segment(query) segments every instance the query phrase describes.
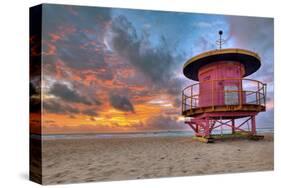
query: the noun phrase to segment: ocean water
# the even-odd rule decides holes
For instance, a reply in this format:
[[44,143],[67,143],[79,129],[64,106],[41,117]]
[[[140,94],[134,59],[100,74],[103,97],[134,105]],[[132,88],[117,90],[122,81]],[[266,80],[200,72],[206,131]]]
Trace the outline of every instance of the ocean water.
[[[194,131],[167,131],[163,132],[145,132],[125,133],[107,133],[87,134],[58,134],[46,135],[42,135],[43,140],[47,140],[68,139],[101,139],[122,138],[132,138],[159,137],[189,137],[194,135]],[[275,129],[271,128],[258,128],[257,131],[259,133],[273,133]],[[231,129],[225,129],[223,130],[217,129],[212,132],[213,134],[217,134],[224,133],[224,134],[231,133]],[[31,134],[31,138],[40,138],[40,135]]]
[[[135,138],[154,137],[181,137],[192,136],[194,132],[190,131],[178,131],[176,132],[152,132],[132,133],[108,133],[88,134],[64,134],[42,135],[43,140],[66,139],[102,139],[121,138]],[[37,135],[31,135],[32,138],[38,138],[41,136]]]

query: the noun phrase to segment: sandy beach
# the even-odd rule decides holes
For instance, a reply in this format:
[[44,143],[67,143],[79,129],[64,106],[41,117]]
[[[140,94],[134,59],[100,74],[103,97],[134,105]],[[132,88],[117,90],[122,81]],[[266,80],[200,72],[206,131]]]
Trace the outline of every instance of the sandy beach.
[[273,139],[273,134],[266,134],[265,139],[260,141],[244,140],[234,140],[218,141],[213,144],[207,144],[198,142],[189,137],[173,137],[141,138],[125,138],[103,139],[87,139],[81,140],[77,139],[67,140],[51,140],[43,142],[43,151],[42,155],[43,167],[43,184],[71,183],[78,182],[101,181],[132,179],[181,176],[212,174],[273,170],[274,162],[273,158],[274,154]]

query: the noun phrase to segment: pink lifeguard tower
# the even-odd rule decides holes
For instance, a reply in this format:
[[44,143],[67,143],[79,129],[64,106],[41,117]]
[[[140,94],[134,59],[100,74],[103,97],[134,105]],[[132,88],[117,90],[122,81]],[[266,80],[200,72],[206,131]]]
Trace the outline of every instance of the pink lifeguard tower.
[[[194,130],[196,138],[204,142],[213,142],[215,138],[230,137],[246,137],[254,139],[262,139],[263,135],[257,135],[255,118],[258,113],[266,110],[266,84],[256,80],[244,78],[257,71],[260,67],[261,63],[259,55],[248,50],[234,48],[220,49],[223,42],[221,38],[223,32],[219,31],[219,41],[218,39],[219,49],[205,52],[195,56],[188,60],[184,65],[183,72],[186,77],[192,80],[200,82],[186,87],[182,92],[182,115],[186,117],[185,123],[189,125]],[[227,130],[227,134],[223,133]]]

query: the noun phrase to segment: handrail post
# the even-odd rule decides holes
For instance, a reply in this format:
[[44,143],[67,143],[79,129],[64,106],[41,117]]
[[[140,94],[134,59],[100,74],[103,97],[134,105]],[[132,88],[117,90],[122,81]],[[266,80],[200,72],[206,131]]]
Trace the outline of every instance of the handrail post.
[[213,85],[214,80],[212,79],[211,83],[212,81],[212,94],[211,92],[212,100],[212,110],[214,110],[214,83]]
[[243,82],[242,84],[243,80],[244,79],[238,79],[240,80],[239,84],[240,82],[239,86],[240,86],[238,91],[239,93],[239,107],[242,108],[242,98],[243,86]]
[[182,114],[184,111],[184,90],[182,90]]
[[258,82],[258,105],[260,105],[261,104],[260,99],[260,82]]
[[192,84],[191,90],[190,103],[190,110],[192,113],[192,106],[193,92],[193,86]]
[[255,92],[255,96],[256,94],[255,98],[256,96],[255,104],[257,104],[257,92]]
[[264,105],[266,108],[266,100],[267,88],[267,84],[265,82],[264,87],[265,90],[264,95]]

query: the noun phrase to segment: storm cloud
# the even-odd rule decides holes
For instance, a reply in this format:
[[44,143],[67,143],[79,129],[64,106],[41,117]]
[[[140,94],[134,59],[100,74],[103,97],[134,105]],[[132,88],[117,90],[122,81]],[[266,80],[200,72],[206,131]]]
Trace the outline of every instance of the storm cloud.
[[65,84],[55,83],[51,89],[50,88],[50,93],[66,101],[71,102],[81,103],[87,105],[92,105],[93,103],[86,98],[87,97],[82,96],[77,92],[75,90],[71,89],[66,85]]
[[128,98],[124,96],[117,95],[112,94],[109,98],[110,98],[110,102],[113,107],[119,110],[127,112],[134,112],[134,107],[133,105]]
[[87,109],[81,112],[84,114],[90,116],[97,116],[98,114],[95,109]]
[[125,58],[135,67],[150,79],[154,83],[157,88],[160,87],[167,88],[180,87],[181,83],[179,80],[174,79],[174,71],[180,66],[180,62],[179,58],[175,53],[173,54],[170,48],[171,47],[165,37],[161,36],[159,39],[159,45],[155,47],[150,43],[149,38],[149,33],[144,30],[139,38],[136,29],[130,21],[124,16],[120,15],[114,19],[112,26],[113,37],[111,42],[114,50],[118,53],[124,58]]
[[50,113],[59,114],[76,114],[81,112],[76,108],[73,108],[73,107],[67,104],[61,104],[61,103],[54,100],[47,100],[46,102],[46,99],[43,103],[43,109]]
[[[51,5],[44,5],[44,12],[45,16],[42,18],[49,18],[43,20],[44,33],[43,36],[43,43],[42,47],[45,55],[45,64],[48,63],[54,64],[58,60],[63,62],[67,66],[77,70],[92,70],[99,73],[97,75],[100,79],[105,80],[112,79],[112,74],[104,59],[106,55],[104,51],[105,46],[103,42],[104,34],[111,19],[111,9],[105,8],[99,8],[72,6],[67,6],[53,5],[49,7]],[[105,72],[100,72],[101,68],[109,70]],[[51,46],[53,50],[53,53],[49,53]]]

